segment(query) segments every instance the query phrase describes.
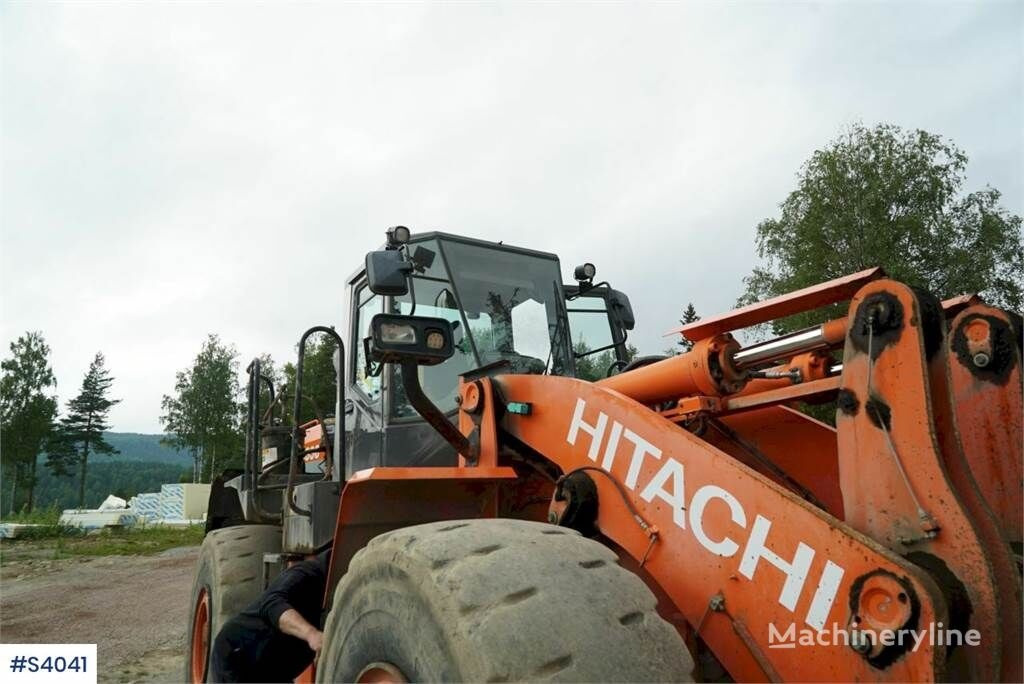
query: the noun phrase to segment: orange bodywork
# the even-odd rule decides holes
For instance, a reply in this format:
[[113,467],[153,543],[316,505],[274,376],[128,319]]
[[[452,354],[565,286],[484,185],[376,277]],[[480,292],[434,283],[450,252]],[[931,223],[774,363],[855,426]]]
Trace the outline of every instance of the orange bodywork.
[[[588,476],[597,492],[596,536],[653,589],[661,612],[693,647],[706,647],[736,681],[1021,681],[1021,582],[1010,545],[1021,541],[1021,359],[1016,345],[989,369],[1012,322],[1005,313],[964,298],[945,303],[956,314],[948,339],[942,307],[874,269],[688,326],[682,332],[696,342],[691,352],[596,382],[540,375],[499,375],[462,381],[458,427],[474,447],[454,468],[376,468],[358,473],[347,482],[339,505],[330,588],[338,581],[355,552],[382,531],[422,522],[475,517],[521,517],[560,524],[567,506],[555,485],[568,477]],[[849,314],[821,326],[825,345],[801,352],[776,367],[801,371],[797,377],[751,379],[731,361],[739,346],[729,333],[741,327],[850,299]],[[979,632],[980,644],[953,647],[927,640],[898,647],[878,642],[886,630],[926,630],[935,625]],[[772,639],[791,630],[816,635],[840,629],[857,639],[857,648],[841,643],[781,647]],[[793,409],[800,401],[837,401],[835,428]],[[843,354],[841,375],[830,370],[830,352]]]
[[324,461],[326,458],[327,449],[324,437],[324,426],[317,420],[313,420],[301,425],[300,428],[304,437],[303,442],[303,461],[307,463]]
[[[1024,450],[1022,417],[1023,409],[1020,349],[1013,342],[1013,324],[1007,313],[981,304],[964,309],[953,321],[947,344],[951,396],[956,427],[972,472],[988,505],[995,513],[1005,539],[1020,549],[1024,519],[1024,483],[1020,455]],[[989,363],[981,368],[973,362],[978,353],[989,356]],[[995,364],[1006,365],[996,369]]]

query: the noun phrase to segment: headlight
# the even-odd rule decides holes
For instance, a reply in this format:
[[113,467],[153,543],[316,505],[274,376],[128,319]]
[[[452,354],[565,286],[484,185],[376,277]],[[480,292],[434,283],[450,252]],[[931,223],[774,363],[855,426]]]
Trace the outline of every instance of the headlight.
[[380,327],[380,338],[382,342],[393,344],[416,344],[416,332],[413,326],[406,324],[384,323]]
[[423,365],[433,365],[441,363],[453,355],[454,349],[452,342],[451,323],[444,319],[439,318],[378,313],[371,320],[371,334],[367,341],[369,345],[369,357],[375,361],[386,363],[413,363]]

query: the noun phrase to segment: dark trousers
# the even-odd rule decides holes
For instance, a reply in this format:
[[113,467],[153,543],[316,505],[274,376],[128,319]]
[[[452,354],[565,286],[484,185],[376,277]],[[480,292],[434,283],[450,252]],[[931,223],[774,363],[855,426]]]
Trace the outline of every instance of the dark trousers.
[[215,639],[211,647],[210,670],[207,678],[208,682],[223,683],[249,682],[260,681],[251,677],[251,669],[245,662],[245,655],[243,647],[240,643],[246,635],[241,633],[238,625],[228,621],[221,630]]
[[262,621],[245,615],[239,615],[226,622],[212,643],[208,681],[219,683],[253,683],[290,682],[312,662],[313,654],[303,642],[271,628]]

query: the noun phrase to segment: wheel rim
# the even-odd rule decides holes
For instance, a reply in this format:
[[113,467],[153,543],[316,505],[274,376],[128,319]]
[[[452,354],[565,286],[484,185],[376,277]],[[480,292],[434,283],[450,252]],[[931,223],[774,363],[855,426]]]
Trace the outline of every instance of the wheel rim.
[[375,662],[366,666],[358,676],[356,680],[357,684],[402,684],[408,682],[400,670],[392,664],[384,662]]
[[190,673],[192,682],[203,682],[205,678],[209,647],[209,596],[206,587],[201,587],[194,607],[191,646]]

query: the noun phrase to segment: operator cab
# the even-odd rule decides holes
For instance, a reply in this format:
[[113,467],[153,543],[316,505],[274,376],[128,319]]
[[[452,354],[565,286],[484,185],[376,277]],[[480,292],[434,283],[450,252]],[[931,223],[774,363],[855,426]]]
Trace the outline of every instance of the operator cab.
[[[619,371],[631,360],[626,343],[628,332],[634,328],[635,320],[629,300],[624,293],[613,289],[606,283],[592,285],[593,267],[589,263],[576,269],[577,285],[564,285],[569,326],[571,332],[576,377],[593,382]],[[582,269],[589,266],[591,275],[587,278],[580,278],[585,273]]]
[[[440,318],[452,323],[453,355],[441,364],[415,367],[424,394],[454,423],[460,376],[473,371],[498,373],[576,375],[575,320],[587,327],[587,338],[600,342],[601,352],[618,352],[625,338],[619,313],[624,296],[605,286],[563,286],[557,255],[436,232],[407,236],[403,242],[389,244],[387,251],[372,253],[368,263],[380,256],[382,269],[400,262],[408,283],[408,288],[380,288],[380,272],[372,274],[382,295],[372,292],[365,268],[349,278],[350,305],[347,380],[349,387],[345,410],[347,439],[346,478],[356,471],[376,466],[452,466],[458,461],[454,449],[422,418],[405,395],[400,364],[376,364],[368,360],[366,340],[373,315],[383,313]],[[575,307],[586,311],[579,317],[570,311]]]

